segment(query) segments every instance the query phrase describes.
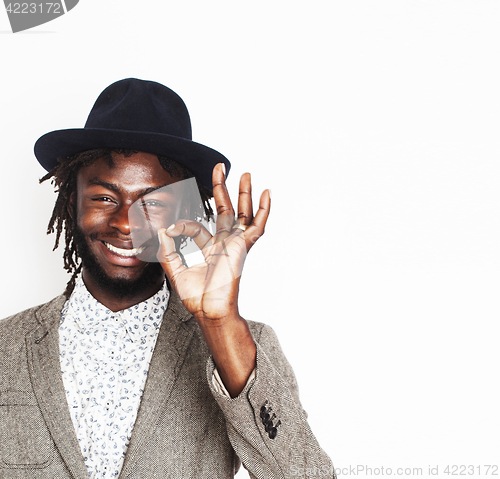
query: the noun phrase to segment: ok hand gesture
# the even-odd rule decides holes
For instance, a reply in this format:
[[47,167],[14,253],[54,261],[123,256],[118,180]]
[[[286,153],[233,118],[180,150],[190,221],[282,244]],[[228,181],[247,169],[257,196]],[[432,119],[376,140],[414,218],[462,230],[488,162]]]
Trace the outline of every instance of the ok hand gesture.
[[[270,192],[266,189],[261,196],[258,210],[254,217],[252,203],[250,174],[246,173],[240,178],[237,219],[226,187],[224,166],[221,162],[213,170],[213,191],[217,214],[216,231],[214,237],[201,223],[181,219],[167,229],[162,229],[158,232],[160,243],[158,258],[172,286],[179,295],[186,309],[193,314],[198,321],[222,321],[238,315],[238,297],[240,278],[247,252],[264,232],[270,209]],[[190,267],[185,267],[175,249],[173,238],[180,235],[191,237],[203,254],[204,262]]]

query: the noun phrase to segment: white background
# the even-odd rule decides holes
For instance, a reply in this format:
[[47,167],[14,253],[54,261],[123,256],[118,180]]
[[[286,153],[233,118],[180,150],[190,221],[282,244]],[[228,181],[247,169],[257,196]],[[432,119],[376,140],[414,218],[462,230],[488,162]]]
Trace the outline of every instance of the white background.
[[62,292],[67,278],[62,269],[61,249],[52,254],[53,237],[44,236],[55,197],[49,185],[36,184],[44,172],[31,153],[35,139],[50,130],[82,126],[99,92],[116,79],[135,77],[160,81],[180,93],[190,110],[195,140],[219,150],[233,162],[229,185],[234,192],[241,172],[252,171],[256,194],[271,187],[273,206],[266,234],[251,252],[244,271],[240,310],[245,317],[272,324],[298,377],[302,400],[317,438],[339,469],[351,466],[422,468],[426,477],[429,465],[438,466],[441,478],[445,464],[500,465],[499,373],[500,121],[500,7],[499,1],[332,1],[284,2],[83,0],[65,16],[24,33],[11,34],[6,13],[0,12],[1,236],[2,265],[0,318],[47,300]]

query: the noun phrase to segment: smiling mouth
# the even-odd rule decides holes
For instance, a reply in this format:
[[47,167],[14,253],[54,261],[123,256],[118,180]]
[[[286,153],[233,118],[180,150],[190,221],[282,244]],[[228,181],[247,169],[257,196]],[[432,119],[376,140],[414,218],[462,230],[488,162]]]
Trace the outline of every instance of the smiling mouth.
[[121,256],[127,257],[131,257],[136,256],[143,252],[146,246],[142,246],[138,248],[126,249],[119,248],[112,245],[108,243],[103,241],[103,244],[112,252]]

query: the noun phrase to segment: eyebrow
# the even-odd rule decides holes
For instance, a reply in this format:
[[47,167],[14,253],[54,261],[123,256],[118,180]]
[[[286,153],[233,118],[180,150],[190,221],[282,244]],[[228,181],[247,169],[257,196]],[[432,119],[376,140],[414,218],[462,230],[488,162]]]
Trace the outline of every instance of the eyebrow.
[[[88,185],[93,186],[101,186],[117,193],[121,193],[124,191],[115,184],[110,183],[101,179],[97,177],[95,177],[88,180]],[[158,186],[146,188],[138,192],[138,196],[142,197],[152,192],[165,187],[170,186],[171,183],[166,183]]]

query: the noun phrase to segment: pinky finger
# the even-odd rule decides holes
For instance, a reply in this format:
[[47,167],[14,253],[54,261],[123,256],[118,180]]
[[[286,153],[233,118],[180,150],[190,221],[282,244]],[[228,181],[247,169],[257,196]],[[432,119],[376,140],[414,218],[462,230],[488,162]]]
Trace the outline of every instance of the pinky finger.
[[264,233],[266,224],[269,216],[271,204],[271,192],[267,189],[261,195],[259,203],[259,208],[256,213],[252,222],[245,232],[245,237],[247,250],[249,250]]

